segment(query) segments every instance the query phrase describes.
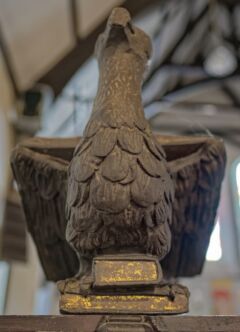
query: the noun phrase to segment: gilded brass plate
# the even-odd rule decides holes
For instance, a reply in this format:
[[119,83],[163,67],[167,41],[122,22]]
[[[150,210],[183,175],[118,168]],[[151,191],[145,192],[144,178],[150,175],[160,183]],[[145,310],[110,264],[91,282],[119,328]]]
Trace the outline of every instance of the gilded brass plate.
[[95,258],[94,263],[93,276],[94,274],[94,287],[112,286],[131,285],[152,285],[157,284],[161,280],[162,274],[158,261],[154,258],[146,260],[147,259],[134,258],[134,259],[128,258],[130,259],[111,258],[113,259],[108,258],[102,259]]
[[186,295],[182,294],[177,294],[173,302],[167,296],[141,295],[95,295],[85,296],[74,294],[62,294],[60,302],[60,308],[61,312],[75,314],[92,313],[107,314],[105,313],[126,314],[174,314],[183,313],[188,311],[188,299]]

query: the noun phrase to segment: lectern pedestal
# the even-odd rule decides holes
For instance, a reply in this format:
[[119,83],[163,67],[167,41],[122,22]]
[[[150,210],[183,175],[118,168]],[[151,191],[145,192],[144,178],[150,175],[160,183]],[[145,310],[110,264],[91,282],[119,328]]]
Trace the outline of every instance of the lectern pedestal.
[[58,287],[61,293],[60,304],[60,309],[61,313],[76,314],[93,314],[116,315],[120,314],[127,315],[134,315],[134,320],[137,319],[138,323],[143,322],[142,318],[137,318],[137,315],[170,314],[175,314],[186,313],[188,310],[188,303],[189,293],[186,287],[176,284],[172,284],[164,283],[162,272],[158,259],[154,256],[132,254],[134,255],[116,255],[112,256],[108,255],[94,257],[91,274],[80,279],[74,278],[58,282]]

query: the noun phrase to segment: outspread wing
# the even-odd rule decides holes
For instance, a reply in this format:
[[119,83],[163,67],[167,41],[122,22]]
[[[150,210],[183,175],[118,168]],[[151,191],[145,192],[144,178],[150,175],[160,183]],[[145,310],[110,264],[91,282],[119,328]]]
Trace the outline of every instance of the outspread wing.
[[[171,250],[162,262],[163,268],[167,277],[193,276],[201,273],[205,259],[206,253],[213,228],[220,196],[221,183],[223,179],[226,159],[225,149],[222,142],[214,138],[205,140],[204,144],[196,144],[195,151],[184,157],[178,157],[168,162],[170,170],[174,176],[175,182],[175,198],[173,206],[173,221],[171,226],[172,236],[172,243]],[[184,150],[188,151],[186,145]],[[169,152],[173,156],[173,151]],[[177,150],[177,144],[174,149]],[[166,144],[165,149],[168,150]]]
[[[12,155],[11,163],[14,175],[17,182],[22,201],[23,208],[25,213],[28,229],[32,236],[37,248],[41,263],[46,275],[47,279],[55,281],[72,276],[77,272],[78,266],[78,261],[76,255],[65,239],[66,220],[65,215],[66,187],[68,161],[60,158],[33,151],[28,148],[19,146],[15,149]],[[43,146],[39,146],[30,141],[29,146],[34,145],[36,150],[42,151]]]
[[[223,178],[226,158],[223,143],[215,139],[181,137],[177,138],[161,136],[157,138],[166,152],[169,167],[174,176],[176,191],[173,210],[173,221],[171,226],[172,234],[172,248],[162,263],[166,276],[191,276],[201,273],[210,236],[214,223],[220,192],[221,183]],[[67,170],[77,139],[75,139],[63,144],[58,140],[49,139],[29,140],[25,147],[16,148],[12,156],[12,166],[21,196],[29,230],[36,244],[42,265],[49,280],[60,280],[72,275],[78,270],[78,262],[74,252],[65,240],[65,229],[66,225],[65,212]]]

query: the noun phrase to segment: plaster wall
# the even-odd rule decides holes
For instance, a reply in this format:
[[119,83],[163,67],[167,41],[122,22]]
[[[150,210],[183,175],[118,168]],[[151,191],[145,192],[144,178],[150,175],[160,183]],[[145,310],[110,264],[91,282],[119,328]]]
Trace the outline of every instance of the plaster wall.
[[13,0],[0,0],[0,24],[2,33],[9,56],[9,60],[12,67],[17,84],[20,90],[28,89],[35,80],[48,70],[64,56],[74,45],[74,39],[72,29],[71,14],[68,0],[46,0],[42,1],[34,0],[23,0],[19,1]]

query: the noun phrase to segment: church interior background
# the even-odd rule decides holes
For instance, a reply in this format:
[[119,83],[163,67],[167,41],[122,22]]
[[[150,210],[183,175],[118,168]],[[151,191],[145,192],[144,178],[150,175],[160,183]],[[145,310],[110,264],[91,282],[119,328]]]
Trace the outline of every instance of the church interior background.
[[190,279],[185,278],[183,282],[191,291],[190,314],[240,314],[240,308],[240,83],[240,4],[236,1],[221,0],[211,1],[172,0],[168,1],[74,0],[51,0],[47,1],[27,0],[0,0],[0,223],[0,314],[58,314],[58,293],[55,285],[45,280],[32,240],[26,231],[16,186],[12,178],[9,163],[11,150],[15,144],[29,136],[56,137],[65,137],[81,135],[90,114],[93,99],[96,93],[98,73],[97,64],[92,54],[94,42],[99,31],[103,30],[103,23],[112,8],[117,5],[127,6],[134,17],[134,22],[152,36],[154,51],[148,73],[143,84],[143,98],[145,113],[154,131],[168,134],[201,135],[214,135],[223,138],[227,152],[227,166],[216,223],[208,248],[204,270],[201,276]]

